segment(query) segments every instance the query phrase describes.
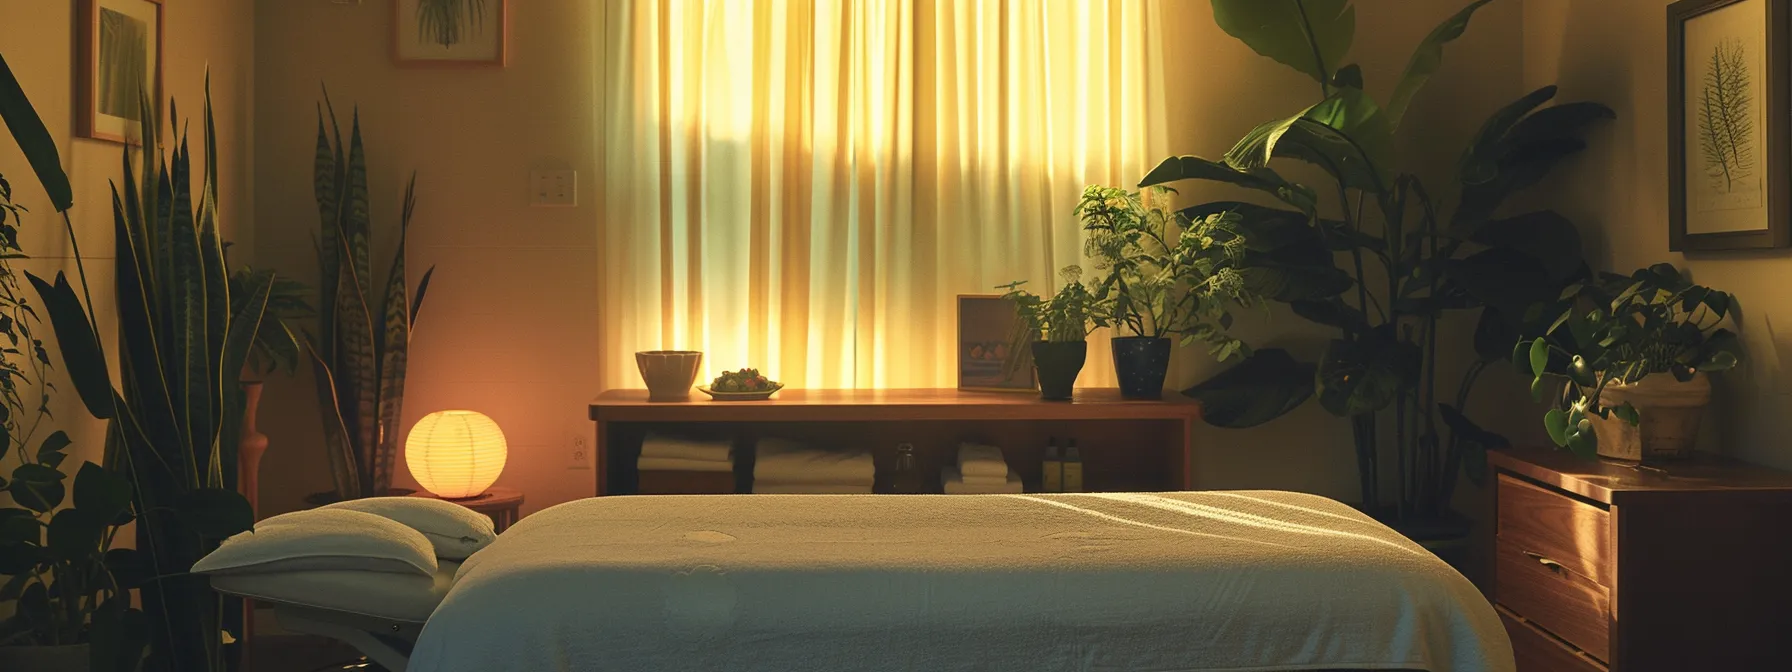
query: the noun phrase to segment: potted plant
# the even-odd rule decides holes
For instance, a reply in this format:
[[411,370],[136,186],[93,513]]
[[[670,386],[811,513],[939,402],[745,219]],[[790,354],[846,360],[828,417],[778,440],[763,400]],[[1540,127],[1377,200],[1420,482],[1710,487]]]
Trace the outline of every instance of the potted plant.
[[59,469],[70,441],[64,432],[54,432],[32,451],[19,450],[20,461],[6,486],[18,507],[0,509],[0,576],[11,577],[0,589],[0,604],[11,602],[11,616],[0,623],[0,669],[46,672],[136,671],[144,650],[145,614],[132,606],[129,590],[137,585],[137,555],[134,549],[111,548],[119,527],[132,521],[130,484],[121,475],[84,461],[74,478],[72,490],[66,487],[67,476]]
[[[334,490],[306,498],[312,504],[389,494],[403,432],[400,427],[409,341],[434,268],[426,269],[413,291],[408,282],[406,262],[406,236],[416,206],[414,173],[407,184],[396,246],[382,282],[376,282],[370,248],[372,237],[365,152],[356,111],[346,146],[327,97],[318,119],[313,187],[320,214],[319,236],[320,284],[317,328],[306,348],[313,365],[324,430],[324,447],[331,469]],[[323,114],[328,110],[330,126],[327,134]]]
[[1720,325],[1739,307],[1733,295],[1691,283],[1669,264],[1658,264],[1626,276],[1608,274],[1599,281],[1572,286],[1564,296],[1564,305],[1548,334],[1521,345],[1515,353],[1534,376],[1533,393],[1541,399],[1553,381],[1562,381],[1560,403],[1545,414],[1545,426],[1553,442],[1583,457],[1600,456],[1635,462],[1689,457],[1712,392],[1707,374],[1735,368],[1741,357],[1738,336]]
[[[1350,420],[1364,509],[1417,539],[1437,535],[1460,541],[1467,533],[1466,520],[1448,509],[1458,473],[1478,474],[1486,448],[1502,446],[1505,440],[1469,421],[1464,405],[1482,370],[1507,358],[1513,344],[1541,328],[1524,318],[1532,305],[1556,299],[1562,288],[1588,276],[1577,231],[1570,221],[1553,211],[1501,212],[1511,195],[1542,180],[1556,163],[1586,147],[1580,136],[1590,125],[1616,116],[1604,105],[1582,102],[1545,107],[1557,89],[1541,88],[1494,112],[1464,149],[1450,184],[1427,183],[1397,160],[1395,137],[1415,96],[1440,69],[1445,46],[1464,33],[1473,14],[1490,0],[1470,2],[1423,38],[1385,103],[1366,94],[1364,71],[1348,59],[1357,16],[1343,4],[1301,0],[1212,0],[1218,26],[1256,51],[1309,76],[1320,95],[1314,103],[1251,129],[1218,161],[1192,156],[1169,157],[1145,176],[1142,187],[1192,179],[1256,193],[1258,199],[1209,202],[1183,211],[1190,218],[1233,212],[1248,245],[1240,268],[1248,289],[1289,305],[1297,316],[1337,330],[1317,362],[1302,362],[1284,350],[1266,349],[1186,392],[1203,403],[1203,420],[1222,427],[1249,427],[1277,418],[1315,397],[1328,412]],[[1451,314],[1479,319],[1473,340],[1475,359],[1451,398],[1437,379],[1440,350],[1460,346],[1440,336],[1439,322]],[[1291,162],[1316,167],[1324,182],[1312,185],[1290,180],[1271,165]]]
[[1103,273],[1093,291],[1095,321],[1122,331],[1112,339],[1112,356],[1123,397],[1137,399],[1160,399],[1175,335],[1185,344],[1200,340],[1209,344],[1209,353],[1221,361],[1250,354],[1247,345],[1225,333],[1232,321],[1229,305],[1254,305],[1257,299],[1238,270],[1246,243],[1237,226],[1239,219],[1234,213],[1218,212],[1192,218],[1167,207],[1172,190],[1158,187],[1137,191],[1094,185],[1086,188],[1074,212],[1084,222],[1086,254]]
[[[1022,346],[1029,347],[1043,400],[1071,400],[1075,381],[1086,362],[1088,333],[1101,324],[1094,297],[1081,281],[1082,268],[1072,265],[1060,270],[1063,286],[1048,300],[1021,288],[1026,281],[1018,281],[998,288],[1009,290],[1004,296],[1015,303],[1021,322],[1010,353],[1019,353]],[[1019,366],[1024,358],[1010,355],[1009,366]]]
[[[198,190],[193,189],[194,162],[184,137],[163,156],[157,107],[144,95],[140,109],[141,169],[126,145],[113,210],[116,248],[110,256],[119,307],[117,383],[100,335],[82,254],[69,215],[74,193],[51,135],[0,58],[0,114],[62,217],[81,287],[79,291],[61,271],[50,282],[26,273],[55,332],[62,364],[85,408],[94,418],[109,421],[104,467],[129,482],[129,507],[134,516],[138,573],[152,578],[137,585],[144,616],[94,624],[92,638],[148,642],[147,670],[224,671],[232,654],[226,647],[231,610],[204,578],[186,570],[228,536],[251,529],[255,517],[246,499],[236,491],[236,441],[223,437],[231,418],[243,415],[235,396],[231,394],[261,324],[274,275],[256,272],[244,288],[247,301],[233,301],[218,220],[217,163],[208,78],[203,128],[204,177]],[[52,551],[72,542],[59,528],[65,511],[50,519],[45,538]],[[178,137],[180,124],[169,103],[170,126]]]

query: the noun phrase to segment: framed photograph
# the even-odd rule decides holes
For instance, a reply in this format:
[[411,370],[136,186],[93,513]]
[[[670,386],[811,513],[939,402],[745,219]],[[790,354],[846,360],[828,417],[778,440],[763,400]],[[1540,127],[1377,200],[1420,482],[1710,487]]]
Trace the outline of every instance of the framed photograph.
[[394,0],[394,59],[402,65],[423,66],[506,66],[507,60],[508,0]]
[[1791,0],[1682,0],[1668,6],[1670,250],[1687,251],[1780,248],[1792,244],[1788,198],[1792,191],[1788,166],[1792,140],[1792,62],[1787,25]]
[[151,106],[159,108],[162,98],[162,50],[164,29],[163,0],[81,0],[79,13],[77,79],[77,132],[80,137],[140,145],[138,137],[143,95],[148,95]]
[[1021,319],[1014,302],[997,295],[959,295],[957,299],[957,364],[959,389],[984,391],[1029,392],[1037,389],[1030,351],[1024,348],[1015,351],[1013,344]]

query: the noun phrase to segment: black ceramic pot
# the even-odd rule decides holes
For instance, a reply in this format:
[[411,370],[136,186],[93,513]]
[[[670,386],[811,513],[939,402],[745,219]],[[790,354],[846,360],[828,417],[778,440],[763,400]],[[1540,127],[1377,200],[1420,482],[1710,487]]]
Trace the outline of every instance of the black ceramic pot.
[[1117,337],[1112,339],[1112,354],[1122,396],[1129,399],[1160,399],[1168,367],[1172,343],[1170,339],[1137,336],[1133,337]]
[[1030,345],[1042,398],[1046,400],[1072,400],[1073,385],[1086,361],[1087,341],[1063,342],[1037,341]]

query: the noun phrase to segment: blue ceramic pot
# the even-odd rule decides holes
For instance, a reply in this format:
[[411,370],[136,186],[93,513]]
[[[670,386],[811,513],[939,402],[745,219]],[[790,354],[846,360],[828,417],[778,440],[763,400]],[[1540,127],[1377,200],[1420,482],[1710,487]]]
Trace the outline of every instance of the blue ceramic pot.
[[1112,354],[1122,396],[1129,399],[1155,400],[1161,398],[1168,367],[1172,343],[1170,339],[1136,336],[1132,337],[1117,337],[1112,339]]

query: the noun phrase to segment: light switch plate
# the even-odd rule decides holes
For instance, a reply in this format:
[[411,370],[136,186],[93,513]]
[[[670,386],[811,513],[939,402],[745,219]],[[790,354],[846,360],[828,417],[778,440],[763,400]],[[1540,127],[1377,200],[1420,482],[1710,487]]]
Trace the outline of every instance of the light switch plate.
[[564,170],[531,170],[530,177],[531,206],[536,207],[577,207],[577,174],[576,170]]

